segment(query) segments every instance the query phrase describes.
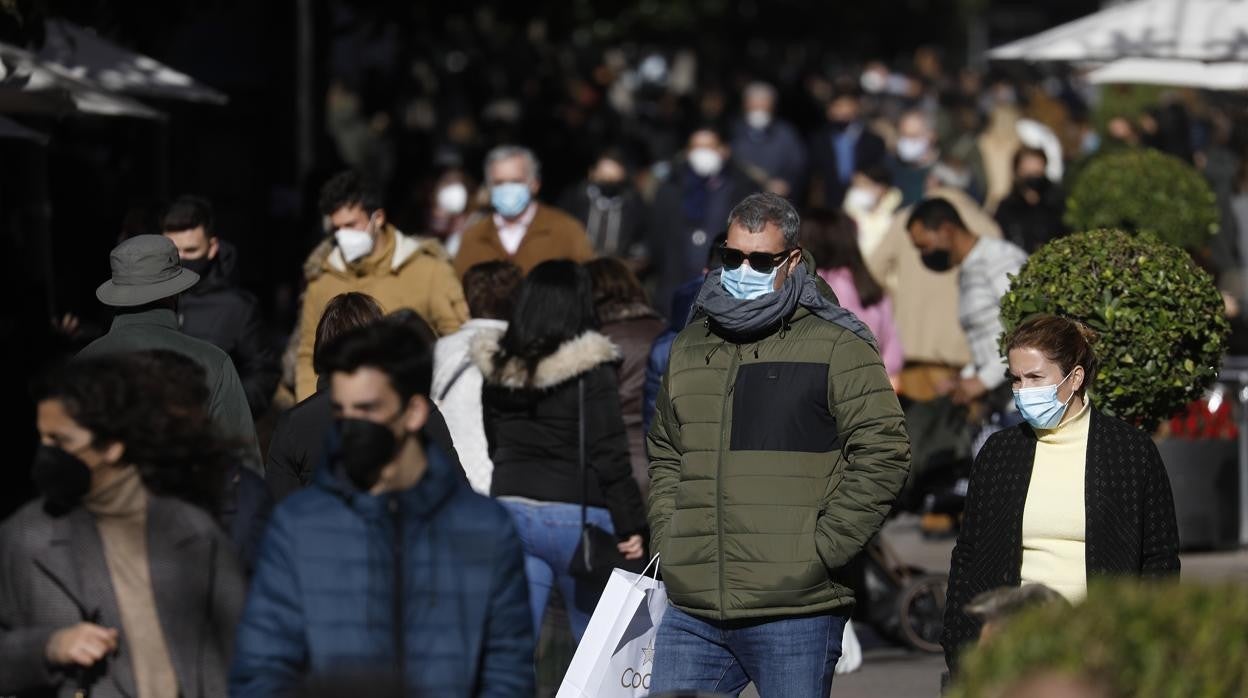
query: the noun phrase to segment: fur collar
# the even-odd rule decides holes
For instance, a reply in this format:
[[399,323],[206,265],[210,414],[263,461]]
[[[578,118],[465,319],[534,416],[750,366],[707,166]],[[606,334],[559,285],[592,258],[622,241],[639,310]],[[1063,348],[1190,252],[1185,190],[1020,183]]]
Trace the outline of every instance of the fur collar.
[[619,349],[607,338],[598,332],[590,331],[564,343],[552,354],[539,361],[531,377],[523,362],[514,358],[510,359],[501,368],[495,369],[494,359],[498,352],[503,332],[498,330],[482,330],[473,337],[471,343],[471,356],[474,363],[481,371],[488,383],[514,389],[536,388],[547,389],[568,381],[592,369],[601,364],[618,361],[620,357]]
[[611,306],[599,309],[599,319],[602,325],[642,318],[658,318],[658,314],[644,303],[631,303]]

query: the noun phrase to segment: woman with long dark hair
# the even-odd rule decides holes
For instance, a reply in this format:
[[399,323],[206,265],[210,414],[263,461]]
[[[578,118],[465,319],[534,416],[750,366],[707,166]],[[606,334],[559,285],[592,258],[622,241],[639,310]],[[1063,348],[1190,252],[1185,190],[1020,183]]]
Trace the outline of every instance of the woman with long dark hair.
[[245,590],[243,574],[230,543],[213,518],[231,451],[216,435],[205,407],[206,387],[185,384],[161,370],[160,357],[119,355],[74,361],[37,391],[40,442],[31,475],[43,496],[24,507],[0,528],[0,695],[50,691],[65,695],[77,691],[94,696],[218,696],[226,693],[226,671]]
[[904,357],[893,318],[892,305],[883,288],[871,274],[864,261],[857,238],[857,226],[853,219],[841,211],[815,210],[805,215],[802,220],[801,233],[802,247],[811,253],[815,260],[819,275],[833,289],[841,306],[853,312],[875,335],[886,371],[894,380],[903,367]]
[[[484,427],[494,468],[491,494],[501,500],[515,518],[524,545],[534,625],[539,628],[551,588],[557,584],[567,605],[573,632],[579,642],[595,605],[599,589],[571,574],[573,554],[581,540],[581,498],[588,504],[588,523],[616,536],[618,551],[627,559],[641,559],[646,518],[638,487],[632,476],[616,377],[617,348],[598,331],[589,273],[572,261],[550,261],[536,266],[523,283],[506,333],[481,331],[473,340],[473,359],[484,375],[483,402]],[[580,452],[584,451],[586,471],[582,480]]]

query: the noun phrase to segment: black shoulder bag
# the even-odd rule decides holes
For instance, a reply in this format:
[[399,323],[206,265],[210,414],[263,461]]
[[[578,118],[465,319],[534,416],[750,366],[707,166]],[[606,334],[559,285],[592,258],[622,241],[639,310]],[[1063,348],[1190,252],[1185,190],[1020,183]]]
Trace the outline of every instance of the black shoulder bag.
[[581,530],[580,539],[569,567],[571,575],[602,587],[606,585],[614,568],[628,569],[630,564],[618,550],[616,536],[609,532],[587,521],[587,508],[588,490],[584,377],[578,378],[578,452],[579,480],[581,495]]

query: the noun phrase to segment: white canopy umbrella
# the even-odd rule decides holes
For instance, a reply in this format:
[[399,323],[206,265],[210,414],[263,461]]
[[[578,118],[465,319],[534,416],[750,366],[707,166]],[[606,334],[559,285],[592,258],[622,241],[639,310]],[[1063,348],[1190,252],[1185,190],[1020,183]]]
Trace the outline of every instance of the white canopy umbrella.
[[42,61],[28,51],[0,42],[0,109],[13,113],[38,113],[58,115],[75,112],[107,116],[126,116],[150,119],[165,119],[164,114],[135,100],[110,93],[87,79],[74,76],[60,66]]
[[1248,62],[1207,63],[1193,60],[1140,58],[1123,58],[1091,71],[1086,78],[1093,84],[1141,84],[1188,87],[1231,91],[1248,89]]
[[1122,3],[1024,39],[1012,42],[989,51],[989,58],[1005,60],[1107,62],[1127,57],[1186,59],[1209,62],[1248,61],[1248,0],[1136,0]]
[[10,139],[31,141],[40,145],[47,145],[50,138],[46,135],[9,119],[0,116],[0,139]]
[[94,31],[63,20],[51,19],[46,22],[46,40],[37,57],[47,64],[56,66],[70,75],[97,83],[110,91],[142,96],[175,99],[224,105],[229,100],[224,94],[200,84],[190,77],[150,57],[130,50],[99,36]]

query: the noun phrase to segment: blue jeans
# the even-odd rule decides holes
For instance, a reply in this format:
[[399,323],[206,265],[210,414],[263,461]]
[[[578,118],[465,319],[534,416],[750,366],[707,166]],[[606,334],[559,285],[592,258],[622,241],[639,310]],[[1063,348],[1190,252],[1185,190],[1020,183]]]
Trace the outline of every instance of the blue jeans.
[[[531,503],[501,498],[501,503],[509,510],[516,525],[522,542],[533,622],[535,633],[541,633],[542,622],[551,589],[557,584],[565,603],[574,637],[578,644],[585,631],[599,598],[601,590],[578,580],[569,573],[570,562],[579,543],[581,527],[580,505],[561,503]],[[588,507],[588,522],[610,532],[614,532],[609,512],[604,508]]]
[[839,656],[846,617],[831,614],[752,621],[709,622],[695,617],[669,605],[657,633],[651,683],[652,695],[667,691],[708,691],[738,695],[752,680],[762,698],[828,698]]

